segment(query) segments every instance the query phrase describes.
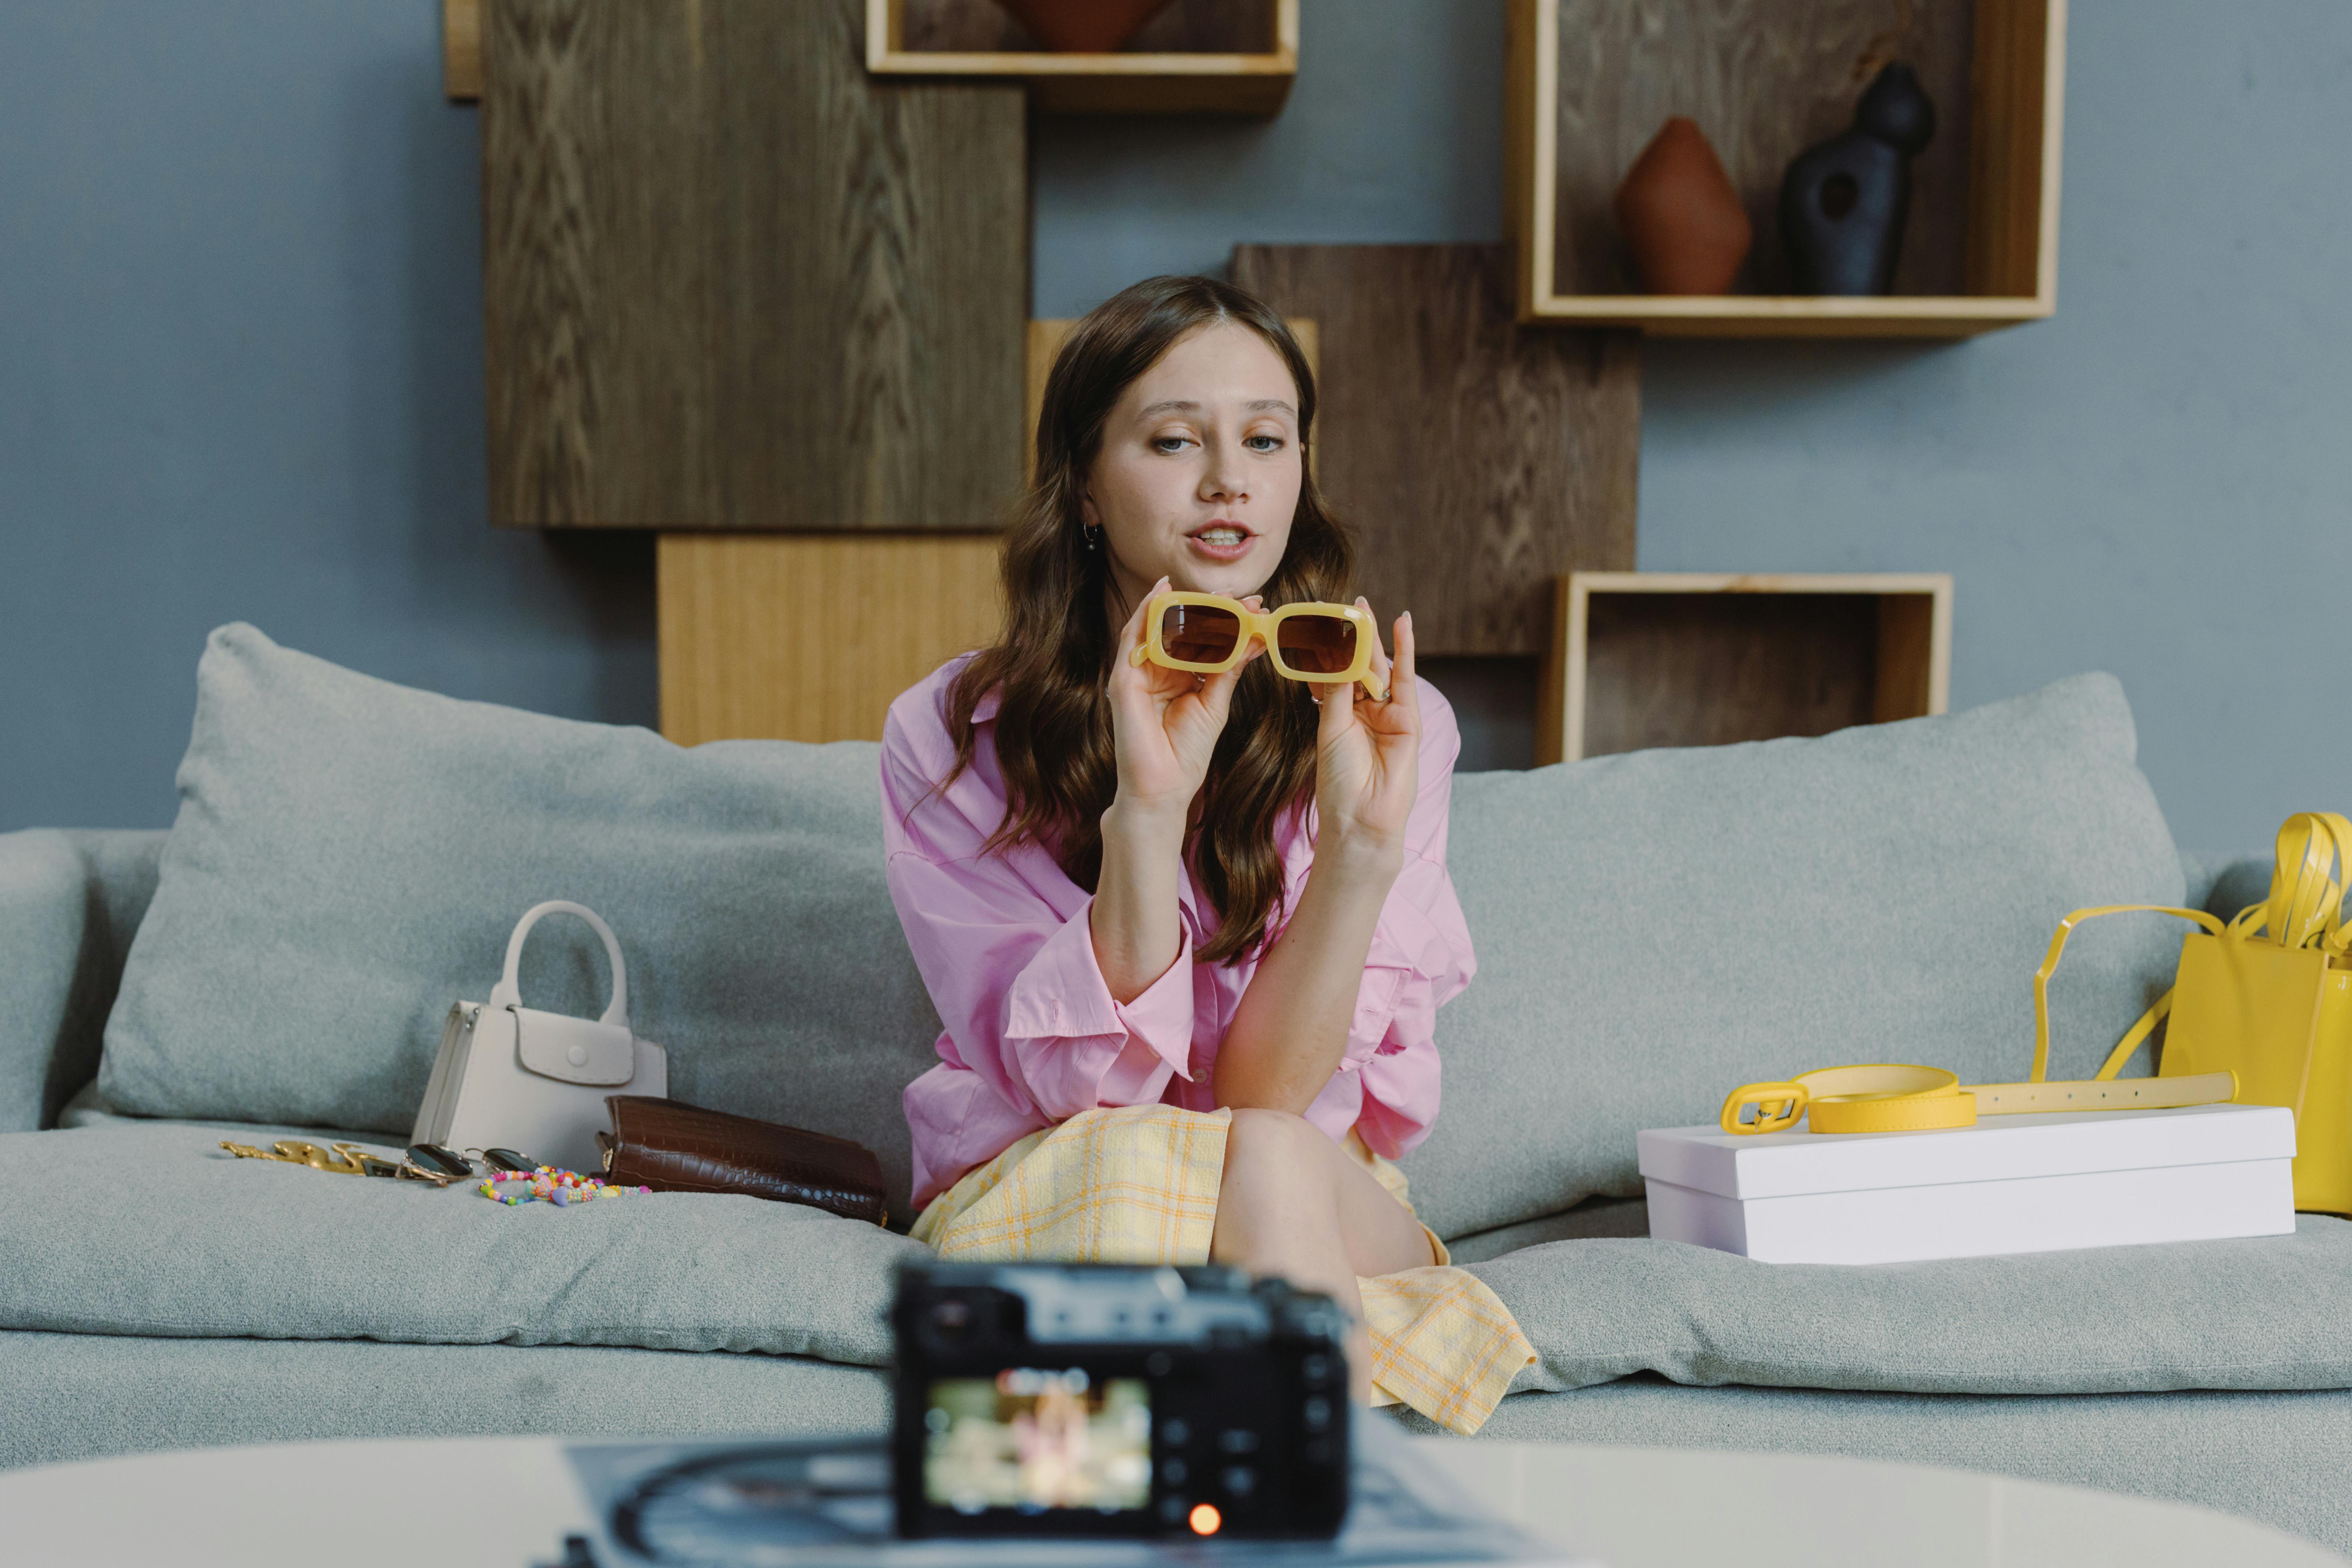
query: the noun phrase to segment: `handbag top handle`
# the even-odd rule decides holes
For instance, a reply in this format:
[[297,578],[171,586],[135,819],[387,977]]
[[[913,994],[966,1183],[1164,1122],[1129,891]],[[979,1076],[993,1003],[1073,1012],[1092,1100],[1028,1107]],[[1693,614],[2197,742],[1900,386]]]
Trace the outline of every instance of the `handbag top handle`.
[[[2352,820],[2337,813],[2297,813],[2283,822],[2275,844],[2273,874],[2266,900],[2244,908],[2225,925],[2208,911],[2137,904],[2089,908],[2070,912],[2060,923],[2033,984],[2037,1035],[2031,1081],[2044,1081],[2049,1043],[2047,987],[2073,929],[2082,921],[2115,912],[2158,912],[2195,921],[2214,937],[2235,941],[2263,941],[2289,949],[2316,948],[2332,955],[2352,951],[2352,930],[2341,920],[2347,882],[2352,882]],[[2175,993],[2168,988],[2120,1040],[2093,1081],[2112,1080],[2169,1010]]]
[[520,1006],[519,969],[524,945],[530,930],[543,917],[551,913],[566,913],[583,919],[602,939],[610,963],[613,984],[611,1001],[599,1022],[628,1029],[626,975],[621,949],[611,928],[593,910],[572,900],[545,900],[528,910],[514,928],[506,954],[502,978],[492,991],[487,1005],[493,1010]]

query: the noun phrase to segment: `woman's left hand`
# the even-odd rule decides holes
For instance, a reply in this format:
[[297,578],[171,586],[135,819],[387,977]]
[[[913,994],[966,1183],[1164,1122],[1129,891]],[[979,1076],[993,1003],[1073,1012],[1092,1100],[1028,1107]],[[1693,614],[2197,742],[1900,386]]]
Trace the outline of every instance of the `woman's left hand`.
[[[1370,700],[1359,684],[1314,688],[1321,708],[1316,798],[1318,820],[1317,860],[1335,853],[1393,868],[1401,860],[1408,819],[1417,798],[1421,724],[1414,678],[1412,629],[1409,612],[1394,622],[1395,656],[1392,663],[1374,636],[1373,674],[1388,693],[1385,700]],[[1356,605],[1369,611],[1368,602],[1360,596]]]

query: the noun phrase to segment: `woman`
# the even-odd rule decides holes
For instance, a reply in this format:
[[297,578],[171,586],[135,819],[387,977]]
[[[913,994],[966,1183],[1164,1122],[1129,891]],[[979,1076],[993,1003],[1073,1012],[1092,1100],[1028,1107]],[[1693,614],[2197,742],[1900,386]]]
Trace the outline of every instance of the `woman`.
[[[1055,362],[1044,395],[1034,484],[1003,546],[1007,628],[997,645],[942,668],[892,705],[881,760],[889,885],[916,959],[945,1024],[936,1067],[907,1089],[921,1238],[950,1257],[1227,1264],[1330,1294],[1373,1331],[1350,1344],[1355,1384],[1474,1429],[1531,1352],[1507,1311],[1413,1217],[1391,1160],[1423,1138],[1438,1108],[1434,1010],[1469,982],[1475,961],[1443,860],[1456,729],[1443,697],[1414,679],[1411,616],[1394,622],[1395,659],[1374,650],[1375,700],[1350,685],[1299,687],[1260,662],[1206,678],[1138,660],[1146,601],[1166,587],[1224,594],[1255,608],[1341,597],[1350,577],[1351,547],[1318,494],[1306,458],[1315,405],[1312,374],[1282,319],[1247,294],[1210,279],[1161,277],[1129,289],[1081,321]],[[1436,1365],[1404,1346],[1448,1345]]]

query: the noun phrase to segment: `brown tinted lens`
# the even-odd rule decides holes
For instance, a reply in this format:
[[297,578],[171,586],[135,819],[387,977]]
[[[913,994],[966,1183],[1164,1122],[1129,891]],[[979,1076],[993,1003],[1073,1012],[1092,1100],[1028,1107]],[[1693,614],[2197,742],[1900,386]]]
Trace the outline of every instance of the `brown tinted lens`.
[[1338,616],[1319,615],[1286,617],[1276,627],[1276,642],[1284,662],[1297,671],[1312,674],[1338,674],[1350,668],[1357,655],[1357,629],[1354,623]]
[[1240,619],[1231,611],[1198,605],[1174,605],[1163,611],[1160,639],[1162,647],[1174,658],[1190,663],[1217,663],[1226,658],[1234,651],[1240,633]]

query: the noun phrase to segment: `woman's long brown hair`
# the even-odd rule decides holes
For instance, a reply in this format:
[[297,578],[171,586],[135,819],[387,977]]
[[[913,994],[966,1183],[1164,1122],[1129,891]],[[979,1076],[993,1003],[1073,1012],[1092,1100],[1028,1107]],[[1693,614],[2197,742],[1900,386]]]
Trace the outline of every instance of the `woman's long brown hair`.
[[[986,846],[991,852],[1028,842],[1046,847],[1074,881],[1091,890],[1099,879],[1102,816],[1116,795],[1116,764],[1107,683],[1118,630],[1108,616],[1108,549],[1088,550],[1081,508],[1087,476],[1100,449],[1107,419],[1124,390],[1190,331],[1222,321],[1255,331],[1285,362],[1297,389],[1302,485],[1285,556],[1263,592],[1267,609],[1300,601],[1344,602],[1352,582],[1353,546],[1318,493],[1307,460],[1317,399],[1312,371],[1280,315],[1246,292],[1209,278],[1160,276],[1130,287],[1081,320],[1056,358],[1044,393],[1034,479],[1003,539],[1001,571],[1008,618],[1001,639],[971,658],[951,685],[949,717],[959,773],[971,763],[977,741],[971,716],[985,693],[1001,692],[993,745],[1009,796],[1006,816]],[[1284,896],[1284,871],[1275,841],[1278,826],[1310,801],[1317,762],[1317,711],[1302,686],[1277,679],[1261,658],[1244,669],[1202,789],[1202,809],[1188,844],[1196,885],[1214,906],[1219,927],[1197,957],[1226,963],[1260,947]]]

